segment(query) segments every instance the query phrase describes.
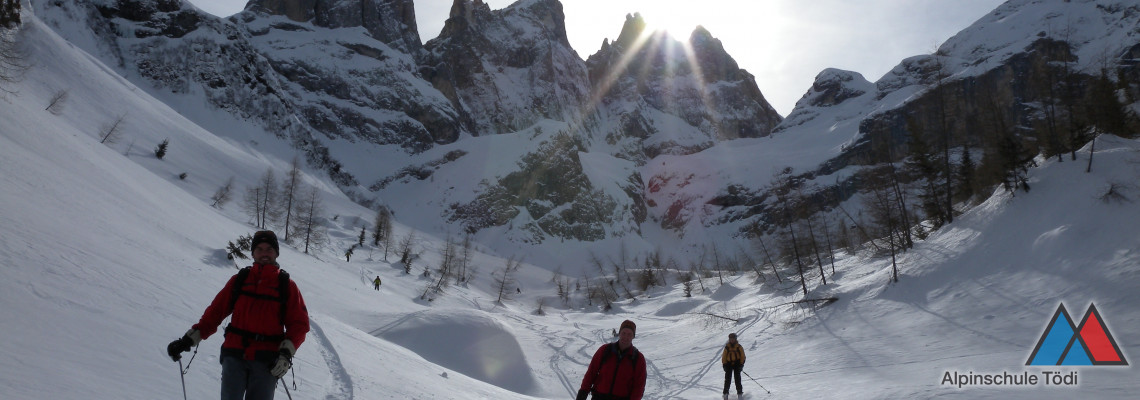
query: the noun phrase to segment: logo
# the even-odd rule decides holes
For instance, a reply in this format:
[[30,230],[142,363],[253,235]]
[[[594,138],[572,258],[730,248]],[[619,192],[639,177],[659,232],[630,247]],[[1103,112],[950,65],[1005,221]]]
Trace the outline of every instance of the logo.
[[1029,366],[1123,366],[1129,365],[1116,341],[1105,324],[1104,320],[1094,304],[1090,305],[1079,325],[1074,324],[1073,320],[1064,305],[1060,304],[1026,363]]

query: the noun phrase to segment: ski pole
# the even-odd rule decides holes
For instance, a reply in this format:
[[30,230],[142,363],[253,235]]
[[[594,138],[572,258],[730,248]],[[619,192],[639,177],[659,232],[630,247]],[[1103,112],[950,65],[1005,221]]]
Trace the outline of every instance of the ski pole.
[[179,363],[180,377],[182,385],[182,388],[184,396],[184,400],[186,400],[187,396],[184,377],[185,373],[183,369],[182,362],[180,358],[178,361]]
[[195,347],[191,358],[184,368],[181,360],[181,356],[179,355],[177,360],[179,363],[180,377],[184,396],[184,400],[187,400],[187,396],[185,384],[185,380],[184,376],[188,373],[188,369],[191,364],[196,356],[197,352],[197,347]]
[[769,394],[772,393],[765,388],[764,388],[762,384],[761,384],[749,375],[744,371],[740,371],[743,372],[747,377],[748,375],[749,379],[756,383]]
[[280,379],[277,381],[282,383],[281,387],[282,386],[285,389],[287,396],[289,400],[293,400],[292,399],[290,392],[288,388],[288,384],[286,384]]

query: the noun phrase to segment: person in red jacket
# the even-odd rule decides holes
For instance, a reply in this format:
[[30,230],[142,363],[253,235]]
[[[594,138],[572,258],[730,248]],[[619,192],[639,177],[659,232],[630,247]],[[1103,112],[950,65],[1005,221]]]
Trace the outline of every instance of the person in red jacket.
[[632,342],[636,335],[636,326],[631,320],[625,320],[620,324],[618,341],[614,343],[608,343],[600,347],[593,356],[575,400],[584,400],[592,393],[592,400],[639,400],[643,397],[646,380],[646,365],[645,360]]
[[279,247],[276,235],[271,231],[259,231],[254,234],[251,243],[254,264],[232,277],[215,297],[198,322],[181,338],[168,345],[168,354],[176,361],[180,360],[181,354],[216,332],[222,321],[232,314],[231,321],[225,330],[220,359],[222,366],[221,400],[269,400],[273,399],[276,382],[291,368],[293,356],[310,329],[308,314],[302,297],[296,285],[278,265]]

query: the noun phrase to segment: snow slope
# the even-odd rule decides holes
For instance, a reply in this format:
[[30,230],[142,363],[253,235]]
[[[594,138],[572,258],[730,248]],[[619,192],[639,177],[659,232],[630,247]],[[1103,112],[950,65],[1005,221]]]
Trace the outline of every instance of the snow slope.
[[[490,275],[506,263],[500,258],[479,253],[472,262],[480,271],[468,286],[453,286],[433,302],[418,300],[427,280],[360,249],[350,263],[340,257],[371,212],[343,199],[325,179],[307,175],[306,182],[324,190],[333,244],[308,256],[285,245],[280,261],[296,280],[309,306],[313,327],[287,380],[293,399],[498,399],[567,398],[576,390],[589,358],[624,318],[638,322],[637,344],[648,361],[647,399],[719,399],[719,350],[727,333],[737,331],[748,355],[746,389],[755,398],[1099,398],[1134,398],[1140,387],[1133,367],[1027,367],[1023,365],[1059,303],[1079,319],[1094,302],[1128,361],[1140,356],[1140,214],[1140,141],[1106,137],[1099,140],[1092,173],[1084,173],[1087,147],[1077,162],[1043,161],[1030,172],[1032,191],[996,194],[899,258],[901,282],[888,285],[890,259],[861,253],[839,257],[825,287],[812,278],[808,298],[836,296],[841,300],[814,311],[788,302],[802,299],[797,282],[755,284],[753,275],[704,279],[692,298],[685,298],[677,281],[602,313],[575,295],[569,307],[556,300],[549,265],[525,265],[516,275],[522,293],[499,305]],[[209,206],[211,193],[232,175],[242,189],[269,167],[282,171],[289,163],[262,149],[281,144],[221,140],[133,86],[29,17],[20,35],[33,65],[0,106],[0,377],[0,397],[7,399],[178,399],[181,387],[176,366],[164,354],[165,345],[189,328],[234,269],[220,250],[225,242],[252,231],[235,201],[220,210]],[[941,385],[944,373],[1033,373],[1078,371],[1079,386],[990,387]],[[205,340],[185,377],[189,399],[216,398],[219,385],[218,337]],[[438,261],[441,239],[425,234],[415,272]],[[96,135],[123,114],[122,139],[107,146]],[[69,93],[59,116],[44,110],[52,95],[63,88]],[[1114,183],[1130,201],[1106,202],[1098,198]],[[570,242],[563,247],[567,263],[581,261],[583,249]],[[157,161],[149,150],[169,136],[170,155]],[[379,274],[385,282],[380,292],[373,291],[367,279]],[[538,299],[546,299],[545,315],[534,313]],[[702,311],[732,317],[736,322],[702,315]]]

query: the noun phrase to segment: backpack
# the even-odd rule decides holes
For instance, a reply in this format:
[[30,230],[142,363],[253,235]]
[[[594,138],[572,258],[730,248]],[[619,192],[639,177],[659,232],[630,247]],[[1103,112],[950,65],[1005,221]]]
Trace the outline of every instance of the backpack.
[[[278,296],[269,296],[251,292],[244,290],[245,283],[252,268],[248,266],[243,268],[236,274],[230,300],[229,309],[233,310],[236,306],[238,298],[243,295],[258,299],[276,301],[281,303],[280,312],[280,320],[283,325],[286,318],[287,307],[290,292],[290,288],[289,284],[290,280],[289,274],[283,269],[279,269]],[[232,322],[224,329],[228,333],[235,333],[249,340],[262,341],[280,341],[284,339],[284,335],[262,335],[246,331],[233,327]]]
[[[605,364],[611,353],[620,353],[620,349],[617,342],[606,345],[608,346],[607,350],[603,353],[597,374],[600,374],[601,370],[601,366]],[[636,375],[637,359],[639,355],[639,350],[635,347],[633,347],[633,353],[631,357],[632,367],[634,371],[630,378],[630,382],[629,386],[632,391],[633,385],[633,380]],[[616,376],[619,369],[621,360],[618,360],[618,364],[614,370],[615,379],[610,383],[612,385],[616,385]],[[613,392],[613,386],[609,389]]]
[[[601,361],[600,365],[604,365],[610,356],[610,354],[616,352],[620,352],[620,348],[617,348],[617,342],[607,345],[610,346],[609,351],[604,352]],[[633,353],[631,360],[635,369],[636,369],[636,363],[639,352],[635,346]]]

